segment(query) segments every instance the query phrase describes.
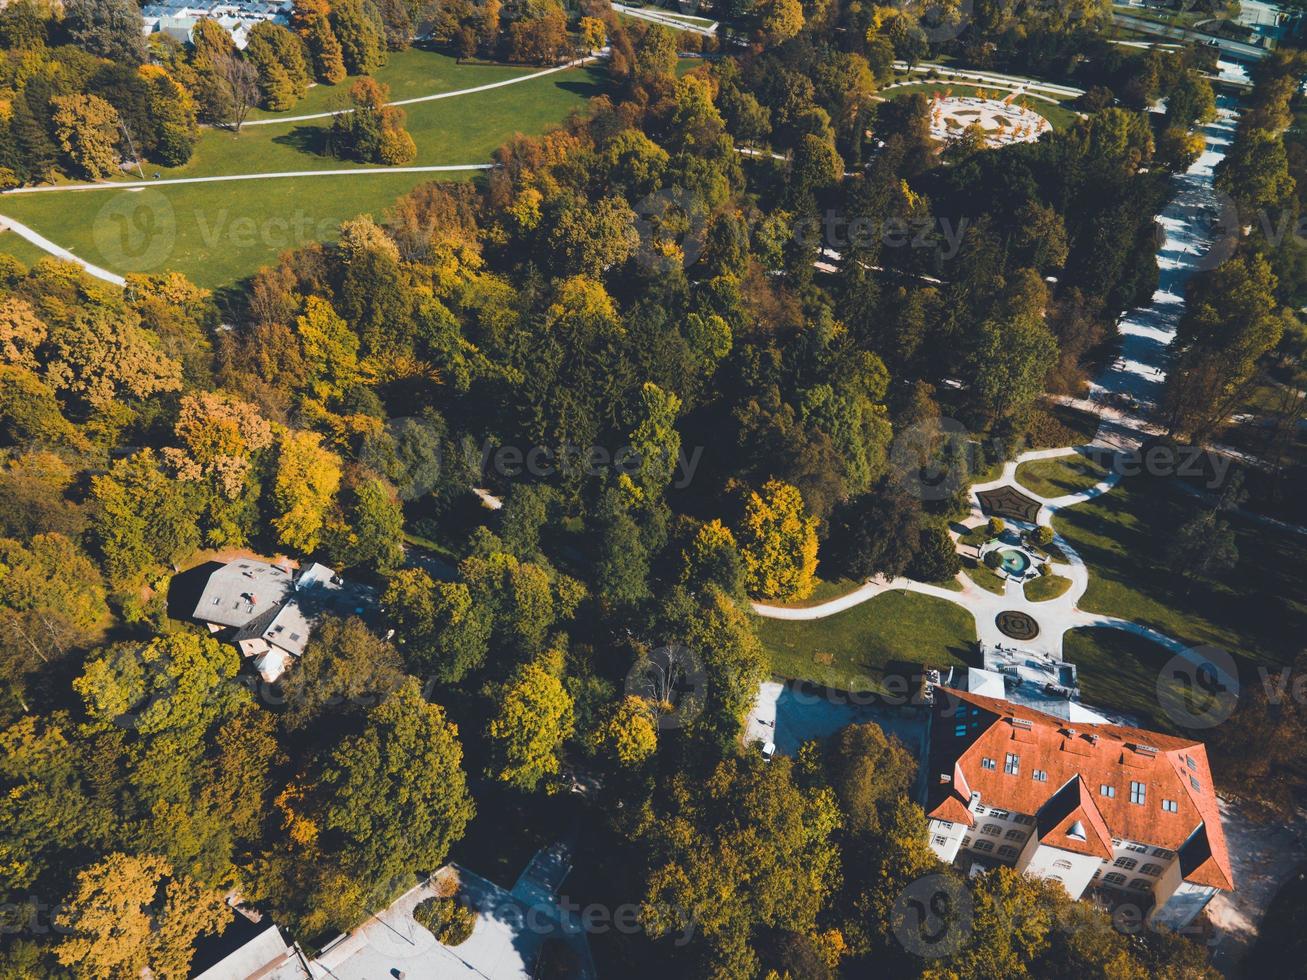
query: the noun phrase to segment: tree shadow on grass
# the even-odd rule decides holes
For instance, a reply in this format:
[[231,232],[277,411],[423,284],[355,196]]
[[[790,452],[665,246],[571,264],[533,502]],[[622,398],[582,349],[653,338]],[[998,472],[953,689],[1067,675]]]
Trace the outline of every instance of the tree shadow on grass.
[[318,156],[327,156],[328,131],[326,127],[318,125],[304,125],[295,127],[287,133],[273,138],[273,142],[281,145],[288,146],[300,152]]

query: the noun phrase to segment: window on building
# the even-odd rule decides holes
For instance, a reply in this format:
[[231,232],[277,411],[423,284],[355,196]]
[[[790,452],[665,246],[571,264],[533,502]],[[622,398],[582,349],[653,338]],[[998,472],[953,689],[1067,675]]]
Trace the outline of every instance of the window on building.
[[962,847],[968,848],[972,846],[973,840],[972,836],[965,836],[962,843]]
[[1032,776],[1035,781],[1046,782],[1048,778],[1047,771],[1036,769],[1032,771]]
[[981,828],[981,833],[988,836],[1002,836],[1002,828],[997,825],[992,824],[988,824]]
[[1025,837],[1025,833],[1018,829],[1009,829],[1005,835],[1006,839],[1013,840],[1020,840]]
[[1200,784],[1196,778],[1191,775],[1189,779],[1191,786],[1196,792],[1201,792],[1201,788]]
[[1109,885],[1120,886],[1124,884],[1126,880],[1125,875],[1114,872],[1104,876],[1103,881],[1104,883]]
[[1070,870],[1072,867],[1072,863],[1064,859],[1060,859],[1052,863],[1051,868],[1054,870]]
[[996,808],[991,808],[990,815],[996,819],[1005,820],[1009,818],[1009,812],[1005,810]]
[[997,764],[995,759],[987,757],[982,757],[981,764],[982,762],[982,768],[986,770],[995,770]]
[[964,724],[955,725],[955,737],[962,737],[966,735],[967,727],[964,722]]
[[1126,870],[1132,870],[1136,868],[1138,863],[1135,859],[1125,857],[1121,857],[1114,862],[1116,867],[1122,868]]
[[1100,795],[1106,797],[1111,798],[1115,798],[1115,787],[1107,784],[1100,784]]
[[1162,799],[1162,809],[1166,812],[1174,813],[1178,812],[1178,805],[1176,801],[1167,799]]
[[1007,753],[1005,761],[1005,774],[1019,774],[1019,758],[1017,754],[1013,753]]
[[1195,760],[1191,756],[1187,755],[1185,757],[1185,761],[1188,768],[1193,771],[1197,771],[1197,766]]
[[936,835],[934,838],[934,844],[938,846],[946,846],[948,842],[948,838],[942,835]]
[[1145,863],[1140,869],[1141,873],[1155,877],[1160,875],[1162,871],[1162,867],[1156,864],[1150,863]]
[[1152,888],[1152,883],[1146,879],[1140,878],[1136,878],[1130,882],[1129,888],[1133,890],[1148,890]]
[[1013,859],[1019,854],[1018,849],[1009,845],[1003,845],[998,848],[997,852],[998,856],[1007,859]]
[[1148,853],[1148,846],[1134,842],[1126,842],[1124,845],[1127,850],[1139,853]]
[[1162,848],[1154,848],[1152,851],[1153,856],[1166,860],[1170,859],[1174,856],[1172,851]]
[[1058,875],[1049,875],[1045,877],[1047,881],[1062,883],[1064,879]]
[[1143,805],[1146,797],[1146,787],[1144,783],[1137,781],[1131,781],[1130,788],[1130,803],[1138,805]]
[[975,843],[975,850],[983,852],[989,852],[993,851],[995,846],[994,842],[986,840],[980,840]]
[[1018,814],[1013,817],[1013,820],[1018,823],[1025,825],[1032,825],[1036,822],[1033,816]]

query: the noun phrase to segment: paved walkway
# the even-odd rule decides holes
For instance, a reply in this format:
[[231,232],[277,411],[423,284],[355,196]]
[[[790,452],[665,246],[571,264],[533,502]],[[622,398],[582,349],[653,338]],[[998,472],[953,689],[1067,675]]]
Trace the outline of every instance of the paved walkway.
[[617,12],[639,19],[662,25],[673,30],[697,34],[701,36],[716,36],[720,23],[700,18],[689,19],[689,14],[681,17],[661,11],[629,6],[615,2],[610,5]]
[[[570,61],[561,65],[535,72],[474,87],[391,102],[386,105],[403,106],[458,97],[491,90],[535,79],[599,60],[602,55],[592,55]],[[248,120],[243,125],[244,127],[268,125],[307,121],[331,117],[341,112],[349,113],[355,110],[346,108],[310,114]]]
[[11,231],[57,258],[72,262],[80,266],[90,275],[118,286],[124,286],[126,281],[124,277],[87,262],[66,249],[48,240],[30,228],[11,218],[0,215],[0,227]]
[[477,171],[494,169],[495,163],[390,167],[363,167],[332,169],[218,175],[138,181],[112,181],[77,184],[47,185],[17,188],[4,192],[11,195],[60,192],[108,190],[135,190],[169,185],[326,176],[359,175],[389,175],[399,173],[449,172]]

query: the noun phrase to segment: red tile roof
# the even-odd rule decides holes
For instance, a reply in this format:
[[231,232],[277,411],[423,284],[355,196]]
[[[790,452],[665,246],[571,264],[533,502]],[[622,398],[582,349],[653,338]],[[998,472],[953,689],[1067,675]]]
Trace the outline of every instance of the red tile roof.
[[[1204,745],[1194,740],[1117,725],[1074,723],[1010,702],[942,687],[936,691],[927,815],[955,822],[974,823],[959,818],[957,803],[968,803],[972,790],[979,793],[984,804],[1037,817],[1052,846],[1110,858],[1112,837],[1180,852],[1184,880],[1229,891],[1235,886]],[[1066,836],[1074,821],[1080,820],[1087,838],[1083,843]],[[1131,803],[1131,782],[1144,785],[1144,804]],[[1018,756],[1018,774],[1004,772],[1007,754]],[[1174,801],[1176,813],[1163,810],[1162,800]],[[1045,782],[1032,778],[1035,769],[1048,773]],[[1114,797],[1101,795],[1102,785],[1114,787]],[[994,760],[994,768],[982,767],[982,757]],[[1107,837],[1107,854],[1102,853],[1101,838]]]

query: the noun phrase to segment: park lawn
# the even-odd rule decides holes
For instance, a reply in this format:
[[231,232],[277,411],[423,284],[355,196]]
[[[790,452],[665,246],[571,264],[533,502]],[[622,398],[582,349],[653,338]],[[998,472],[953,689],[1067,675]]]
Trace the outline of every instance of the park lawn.
[[1053,524],[1089,566],[1089,587],[1077,605],[1083,610],[1111,615],[1147,625],[1189,645],[1215,644],[1254,664],[1290,664],[1307,636],[1307,589],[1303,589],[1303,570],[1307,565],[1307,536],[1284,532],[1231,515],[1226,517],[1236,535],[1240,559],[1216,582],[1194,581],[1177,575],[1164,565],[1170,539],[1178,527],[1198,513],[1202,503],[1158,478],[1133,478],[1124,480],[1109,493],[1058,512]]
[[814,581],[814,588],[811,594],[804,599],[790,602],[777,602],[769,601],[768,604],[786,608],[805,608],[821,604],[843,596],[859,588],[863,583],[845,577],[829,580],[816,577]]
[[[466,179],[470,174],[389,174],[380,170],[373,174],[345,176],[282,178],[263,181],[161,186],[140,191],[100,191],[14,197],[0,202],[5,213],[33,227],[87,261],[119,273],[172,270],[182,272],[198,285],[213,288],[233,283],[275,260],[282,250],[335,239],[341,222],[366,211],[377,216],[412,187],[432,179]],[[119,225],[118,202],[126,200],[140,209],[126,212]],[[146,234],[126,230],[129,223]]]
[[1040,576],[1024,583],[1024,593],[1027,600],[1033,602],[1049,601],[1065,594],[1072,584],[1070,579],[1056,574],[1049,574]]
[[1100,482],[1110,474],[1108,468],[1084,453],[1078,453],[1045,459],[1030,460],[1019,465],[1016,471],[1016,480],[1027,489],[1040,496],[1050,498],[1086,491]]
[[[773,673],[788,679],[808,680],[843,690],[878,689],[885,665],[895,659],[941,667],[967,664],[977,638],[972,614],[952,602],[896,589],[828,618],[806,621],[758,619],[758,635],[769,658]],[[819,655],[830,663],[819,662]]]
[[1166,648],[1142,636],[1113,628],[1080,628],[1067,631],[1063,640],[1063,659],[1076,666],[1081,699],[1087,705],[1135,716],[1143,728],[1175,734],[1179,733],[1162,708],[1158,693],[1159,678],[1164,676],[1164,668],[1173,656]]
[[[994,86],[944,80],[931,80],[906,84],[880,92],[885,99],[892,99],[910,94],[921,93],[929,97],[939,93],[946,93],[956,97],[974,97],[984,93],[987,97],[1001,100],[1012,94],[1011,90]],[[1065,130],[1070,128],[1078,118],[1078,114],[1065,103],[1071,100],[1051,102],[1028,95],[1018,96],[1017,101],[1048,120],[1055,130]]]
[[966,558],[963,563],[965,573],[975,584],[992,593],[1002,596],[1006,591],[1006,579],[983,563]]
[[[405,107],[406,125],[418,148],[412,166],[479,164],[489,162],[493,151],[516,133],[538,134],[564,121],[568,113],[604,90],[605,76],[601,69],[588,67],[568,70],[503,88]],[[205,129],[188,163],[177,167],[152,166],[146,173],[166,179],[234,174],[343,169],[373,166],[323,154],[332,119],[328,118],[244,128],[237,134],[225,129]],[[121,180],[140,180],[136,174],[123,175]]]
[[[458,63],[456,58],[446,53],[414,47],[400,52],[391,52],[386,65],[371,75],[375,80],[389,86],[391,101],[398,101],[488,84],[541,71],[541,67],[504,65],[477,61]],[[310,87],[305,97],[287,111],[252,110],[248,119],[269,119],[333,111],[349,106],[349,88],[362,76],[351,76],[338,85],[317,84]]]
[[6,254],[17,259],[25,265],[30,267],[42,258],[47,257],[48,253],[11,231],[0,231],[0,253]]
[[[0,212],[22,222],[85,260],[118,273],[177,270],[207,288],[225,285],[250,275],[286,249],[334,239],[341,221],[367,211],[377,217],[405,192],[426,181],[468,179],[475,171],[443,173],[390,173],[382,166],[363,173],[161,186],[119,191],[104,190],[7,195],[0,202]],[[409,123],[419,147],[418,165],[488,162],[494,149],[516,133],[538,134],[563,121],[567,113],[601,90],[603,75],[581,68],[498,90],[414,107]],[[205,135],[218,151],[175,171],[191,177],[215,167],[230,173],[350,168],[360,166],[294,149],[287,140],[313,127],[306,125],[247,128],[238,140],[228,133]]]

